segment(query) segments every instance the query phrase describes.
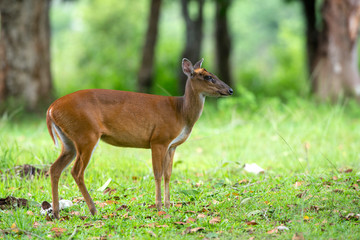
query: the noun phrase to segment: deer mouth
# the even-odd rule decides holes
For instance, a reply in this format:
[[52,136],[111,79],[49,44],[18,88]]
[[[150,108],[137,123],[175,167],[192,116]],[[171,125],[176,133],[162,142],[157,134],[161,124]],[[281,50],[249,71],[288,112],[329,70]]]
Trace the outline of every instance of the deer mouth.
[[219,91],[216,92],[221,96],[229,96],[230,94],[231,93],[226,93]]

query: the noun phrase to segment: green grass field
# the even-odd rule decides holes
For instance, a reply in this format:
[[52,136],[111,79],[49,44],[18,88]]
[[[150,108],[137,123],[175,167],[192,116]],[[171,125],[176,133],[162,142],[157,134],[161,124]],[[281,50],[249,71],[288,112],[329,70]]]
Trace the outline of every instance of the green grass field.
[[[45,201],[51,202],[51,191],[50,178],[43,176],[32,179],[16,177],[6,170],[18,165],[29,164],[41,168],[48,167],[56,158],[60,151],[54,147],[46,128],[45,118],[30,117],[22,119],[4,115],[0,121],[0,169],[2,176],[0,184],[0,198],[11,196],[27,199],[33,203],[27,208],[13,208],[0,210],[0,239],[48,239],[54,237],[62,239],[110,239],[114,238],[141,239],[146,238],[177,239],[185,238],[193,239],[359,239],[360,193],[360,107],[351,103],[334,105],[318,104],[298,99],[286,104],[271,99],[249,109],[234,98],[221,100],[217,107],[206,102],[204,112],[187,141],[177,149],[170,189],[173,206],[158,213],[153,207],[155,189],[151,167],[150,150],[117,148],[101,143],[96,150],[85,174],[85,180],[92,197],[97,204],[99,215],[91,216],[85,203],[79,199],[81,195],[70,173],[70,167],[64,171],[59,184],[60,198],[74,201],[75,205],[60,212],[62,219],[58,221],[40,215],[40,208],[35,204]],[[255,163],[265,169],[265,173],[257,175],[245,172],[242,166],[247,163]],[[109,192],[98,191],[110,177]]]

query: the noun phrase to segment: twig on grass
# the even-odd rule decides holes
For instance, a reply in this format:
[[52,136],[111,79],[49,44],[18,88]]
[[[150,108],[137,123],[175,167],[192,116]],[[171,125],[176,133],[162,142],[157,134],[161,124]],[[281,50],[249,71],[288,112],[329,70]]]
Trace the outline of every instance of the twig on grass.
[[68,240],[69,240],[73,239],[76,234],[78,231],[77,227],[75,225],[75,228],[73,232],[69,237]]

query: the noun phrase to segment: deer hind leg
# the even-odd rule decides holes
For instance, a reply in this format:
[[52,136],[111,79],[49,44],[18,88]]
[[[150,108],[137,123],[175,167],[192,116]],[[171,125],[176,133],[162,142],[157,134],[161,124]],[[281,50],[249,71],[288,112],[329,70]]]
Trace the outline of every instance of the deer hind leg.
[[172,173],[173,159],[175,151],[176,148],[169,148],[169,149],[166,155],[164,165],[164,173],[165,197],[165,208],[169,208],[170,206],[170,192],[169,188],[170,178]]
[[51,165],[50,170],[51,181],[52,191],[52,200],[53,214],[56,219],[59,219],[59,206],[58,185],[60,176],[63,171],[71,162],[75,157],[76,153],[76,151],[73,142],[55,125],[51,126],[54,128],[62,143],[62,148],[61,153],[55,162]]
[[152,161],[153,171],[155,179],[155,201],[158,211],[160,211],[162,206],[161,195],[161,182],[163,174],[163,166],[165,158],[167,152],[167,148],[162,145],[158,144],[155,144],[151,146],[152,154]]
[[[92,154],[96,147],[99,140],[99,138],[97,137],[90,137],[82,136],[82,144],[76,144],[77,153],[77,157],[75,161],[74,165],[71,171],[71,173],[81,192],[90,211],[92,215],[95,215],[97,212],[96,208],[92,199],[86,187],[84,179],[84,173],[87,166],[91,158]],[[88,141],[84,141],[85,138]]]

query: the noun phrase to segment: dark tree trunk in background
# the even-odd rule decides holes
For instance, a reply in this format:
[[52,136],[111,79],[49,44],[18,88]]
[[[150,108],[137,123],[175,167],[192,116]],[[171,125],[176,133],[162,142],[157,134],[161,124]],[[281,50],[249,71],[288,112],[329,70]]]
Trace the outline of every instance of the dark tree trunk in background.
[[159,18],[160,14],[161,0],[151,0],[151,8],[149,18],[148,26],[145,43],[143,49],[142,59],[141,64],[138,75],[138,91],[143,92],[150,93],[153,81],[153,76],[154,54],[157,40],[158,30],[158,26]]
[[1,22],[0,49],[0,99],[2,106],[6,100],[11,98],[20,104],[25,104],[26,108],[31,111],[40,109],[48,104],[52,97],[52,80],[50,68],[50,27],[49,16],[50,0],[3,0],[0,2]]
[[[319,41],[319,32],[317,28],[316,13],[316,0],[312,1],[304,0],[302,0],[305,17],[306,29],[306,36],[307,58],[308,72],[309,76],[311,76],[315,67],[315,62],[316,54],[318,49]],[[310,88],[314,89],[314,81],[312,81],[312,87]]]
[[[190,60],[190,61],[194,63],[198,61],[202,57],[200,57],[202,42],[203,33],[202,29],[203,23],[203,10],[204,0],[194,0],[197,4],[197,11],[196,16],[190,16],[189,7],[191,0],[181,0],[182,10],[182,14],[184,18],[186,27],[186,39],[185,46],[182,53],[182,58],[186,58]],[[179,87],[180,93],[184,93],[187,78],[182,71],[179,74]]]
[[216,56],[218,73],[218,77],[223,81],[229,85],[233,86],[231,74],[230,58],[231,50],[231,38],[229,33],[228,26],[227,15],[231,0],[216,0],[216,12],[215,21],[216,29],[215,33],[216,45],[215,50],[216,48]]
[[360,97],[360,81],[358,67],[357,42],[360,16],[360,0],[324,0],[321,10],[321,24],[317,28],[315,10],[315,5],[310,3],[315,1],[302,0],[307,24],[307,43],[309,71],[311,75],[312,83],[312,91],[322,99],[330,99],[335,100],[342,96],[351,96]]

